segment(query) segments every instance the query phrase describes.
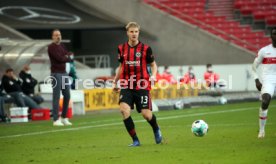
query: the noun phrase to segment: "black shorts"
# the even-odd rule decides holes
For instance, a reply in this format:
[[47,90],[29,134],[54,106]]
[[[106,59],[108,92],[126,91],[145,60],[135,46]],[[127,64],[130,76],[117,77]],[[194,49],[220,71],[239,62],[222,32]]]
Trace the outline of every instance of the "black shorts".
[[152,110],[152,106],[151,99],[150,95],[149,90],[143,90],[125,89],[121,89],[120,96],[120,98],[119,103],[123,102],[128,104],[131,108],[132,109],[134,109],[134,104],[135,104],[137,112],[140,113],[142,109],[147,109]]

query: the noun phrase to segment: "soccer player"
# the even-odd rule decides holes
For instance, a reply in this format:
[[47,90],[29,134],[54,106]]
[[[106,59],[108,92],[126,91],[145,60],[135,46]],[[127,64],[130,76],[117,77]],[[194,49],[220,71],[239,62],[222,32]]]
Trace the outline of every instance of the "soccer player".
[[[135,105],[137,110],[148,122],[151,126],[153,130],[156,144],[161,143],[162,137],[160,129],[157,123],[156,116],[152,113],[151,108],[151,101],[150,92],[151,86],[150,81],[153,81],[155,79],[157,71],[157,66],[153,56],[151,47],[143,43],[138,40],[139,37],[140,27],[136,22],[129,22],[126,27],[128,41],[118,46],[118,60],[120,64],[113,83],[113,91],[119,91],[119,88],[117,88],[117,82],[120,81],[121,90],[120,91],[120,98],[119,102],[124,124],[129,134],[132,138],[133,142],[130,146],[140,146],[140,142],[136,133],[134,123],[131,117],[131,108],[133,109],[135,103]],[[147,69],[148,63],[151,69],[152,75],[150,76]]]
[[[65,116],[67,115],[68,107],[70,99],[70,90],[69,77],[67,73],[66,72],[66,66],[65,66],[67,62],[72,62],[72,61],[71,57],[72,53],[67,51],[65,47],[61,42],[62,38],[60,30],[56,29],[55,28],[52,32],[52,42],[48,47],[48,54],[50,59],[51,65],[51,75],[53,79],[52,86],[53,84],[53,100],[52,104],[53,116],[53,126],[65,126],[63,125],[69,126],[73,124],[67,120],[69,119]],[[60,94],[61,90],[64,98],[63,101],[63,109],[62,111],[61,118],[59,118],[59,104]]]
[[[259,113],[259,129],[258,138],[264,138],[265,134],[265,126],[267,118],[268,107],[270,103],[271,97],[273,96],[275,85],[276,87],[276,27],[273,27],[271,31],[271,36],[272,44],[270,44],[260,49],[257,56],[254,61],[252,67],[254,75],[256,87],[260,92],[261,90],[262,97],[261,108],[260,106]],[[257,73],[257,69],[260,64],[262,65],[262,74],[261,72],[262,84],[260,81]]]

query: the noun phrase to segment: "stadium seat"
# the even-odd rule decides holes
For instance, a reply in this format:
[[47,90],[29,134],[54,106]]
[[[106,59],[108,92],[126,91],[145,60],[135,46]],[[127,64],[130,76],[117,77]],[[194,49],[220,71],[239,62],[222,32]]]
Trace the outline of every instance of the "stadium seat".
[[272,26],[276,25],[275,15],[276,11],[276,1],[274,0],[254,0],[248,1],[236,0],[234,3],[234,8],[239,11],[244,16],[252,16],[254,20],[254,22],[258,22],[262,21],[266,23],[267,26]]
[[[265,21],[266,19],[266,23],[268,26],[272,26],[276,25],[276,15],[271,15],[273,16],[266,16]],[[275,12],[276,12],[276,11],[275,10]]]
[[[253,32],[251,27],[248,25],[241,25],[238,21],[234,20],[228,20],[229,16],[223,15],[221,16],[215,15],[215,12],[220,9],[206,10],[205,7],[207,4],[207,0],[184,0],[186,1],[178,0],[158,0],[154,1],[146,0],[143,1],[158,8],[163,11],[168,13],[189,23],[199,27],[217,36],[234,43],[247,49],[251,51],[256,51],[262,45],[269,42],[263,31],[259,32]],[[240,0],[235,0],[233,6],[235,10],[239,10],[244,15],[252,15],[257,20],[264,21],[271,26],[276,24],[276,20],[275,15],[273,11],[272,4],[276,4],[275,0],[271,1],[267,0],[252,0],[248,1]],[[221,3],[229,4],[228,0],[218,2],[213,1],[212,6],[224,8],[222,4]],[[208,4],[212,1],[209,0]],[[227,14],[227,12],[224,13]]]

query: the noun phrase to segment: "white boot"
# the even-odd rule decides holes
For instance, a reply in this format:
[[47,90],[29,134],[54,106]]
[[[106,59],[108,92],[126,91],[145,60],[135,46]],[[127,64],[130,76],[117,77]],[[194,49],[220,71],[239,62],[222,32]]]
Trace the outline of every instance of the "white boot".
[[260,131],[258,135],[259,140],[260,139],[265,137],[265,131]]
[[62,124],[60,117],[59,119],[53,122],[53,126],[64,126],[63,122]]
[[61,118],[61,122],[66,126],[71,126],[72,124],[73,123],[69,122],[68,118]]

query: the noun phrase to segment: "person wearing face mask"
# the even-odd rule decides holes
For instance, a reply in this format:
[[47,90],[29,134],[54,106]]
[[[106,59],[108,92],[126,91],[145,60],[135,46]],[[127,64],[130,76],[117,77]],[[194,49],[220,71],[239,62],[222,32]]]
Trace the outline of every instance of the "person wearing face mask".
[[162,74],[162,79],[166,80],[169,84],[176,84],[177,82],[174,77],[169,70],[169,66],[165,66],[164,69],[163,73]]
[[204,74],[204,79],[206,83],[207,88],[208,87],[215,88],[217,87],[217,83],[219,79],[219,75],[217,73],[213,72],[212,65],[213,64],[207,64],[206,66],[207,70]]
[[181,83],[182,82],[185,84],[192,84],[196,83],[196,78],[194,73],[193,68],[194,67],[190,66],[189,65],[187,73],[184,75],[183,79],[181,79]]
[[29,109],[40,109],[41,107],[34,101],[28,96],[23,93],[22,90],[21,86],[21,82],[14,73],[13,70],[14,69],[8,68],[2,78],[2,86],[6,93],[11,96],[14,100],[14,103],[19,107],[29,107]]
[[21,88],[23,93],[28,96],[32,98],[37,104],[41,104],[44,100],[40,95],[36,94],[35,93],[35,86],[37,85],[37,81],[36,79],[32,77],[31,73],[31,69],[30,69],[29,65],[25,65],[19,74],[19,76],[22,81]]

